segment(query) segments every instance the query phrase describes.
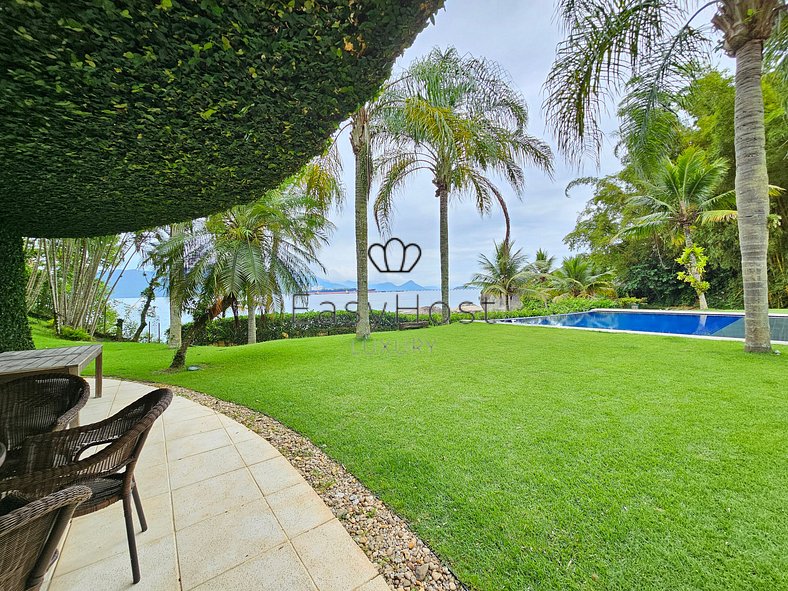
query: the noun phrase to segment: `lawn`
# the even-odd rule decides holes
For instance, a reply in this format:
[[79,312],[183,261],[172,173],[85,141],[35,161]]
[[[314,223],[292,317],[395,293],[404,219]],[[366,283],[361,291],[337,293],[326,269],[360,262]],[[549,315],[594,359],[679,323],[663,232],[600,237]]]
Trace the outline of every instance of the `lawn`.
[[[105,344],[105,374],[179,384],[261,410],[314,440],[401,514],[471,588],[489,591],[535,589],[788,589],[788,356],[744,355],[741,343],[526,327],[473,324],[378,335],[366,351],[354,347],[351,335],[280,341],[230,348],[198,348],[189,352],[189,363],[202,365],[200,372],[160,373],[172,355],[163,345]],[[63,344],[36,331],[40,347]]]

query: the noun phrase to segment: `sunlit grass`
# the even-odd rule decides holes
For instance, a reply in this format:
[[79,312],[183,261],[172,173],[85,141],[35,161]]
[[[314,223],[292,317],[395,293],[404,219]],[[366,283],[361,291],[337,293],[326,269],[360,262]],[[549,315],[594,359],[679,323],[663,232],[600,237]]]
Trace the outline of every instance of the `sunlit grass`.
[[[759,356],[742,353],[742,343],[678,338],[477,324],[375,335],[374,348],[358,349],[349,335],[273,342],[234,348],[194,348],[188,362],[203,367],[196,372],[160,373],[172,357],[165,345],[105,344],[105,371],[108,375],[179,384],[261,410],[311,438],[402,514],[470,587],[487,591],[535,589],[788,589],[788,356]],[[62,344],[36,331],[37,342],[50,346]]]

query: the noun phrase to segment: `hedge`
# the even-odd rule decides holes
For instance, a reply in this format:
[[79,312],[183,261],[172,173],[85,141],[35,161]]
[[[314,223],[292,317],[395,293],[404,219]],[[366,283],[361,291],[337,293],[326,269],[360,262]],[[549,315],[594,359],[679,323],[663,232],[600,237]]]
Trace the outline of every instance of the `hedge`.
[[158,0],[77,0],[44,2],[19,0],[0,3],[0,172],[2,224],[23,236],[56,237],[115,234],[198,217],[258,198],[320,152],[338,124],[378,90],[396,59],[442,4],[442,0],[293,0]]
[[[261,315],[257,317],[257,342],[283,339],[333,335],[338,334],[350,334],[355,332],[355,313],[338,310],[334,316],[326,312],[305,312],[297,314],[294,320],[292,314],[275,314]],[[626,304],[627,300],[568,298],[544,305],[540,302],[527,302],[525,308],[507,312],[490,311],[487,315],[488,320],[519,317],[525,317],[586,311],[595,308],[617,308]],[[195,339],[194,343],[198,345],[241,345],[247,342],[247,316],[240,316],[237,322],[232,316],[216,319],[208,324],[205,331]],[[373,333],[397,330],[397,317],[391,312],[372,311],[370,318]],[[452,313],[450,321],[455,322],[484,319],[484,312],[475,312],[473,319],[470,314]],[[416,314],[399,314],[398,322],[407,322],[416,320]],[[437,311],[433,317],[433,323],[441,322]],[[429,320],[425,314],[419,314],[419,320]],[[185,331],[192,323],[186,323],[183,327]]]
[[0,225],[0,284],[0,352],[33,349],[33,343],[30,328],[27,321],[25,295],[25,268],[22,239],[12,234]]

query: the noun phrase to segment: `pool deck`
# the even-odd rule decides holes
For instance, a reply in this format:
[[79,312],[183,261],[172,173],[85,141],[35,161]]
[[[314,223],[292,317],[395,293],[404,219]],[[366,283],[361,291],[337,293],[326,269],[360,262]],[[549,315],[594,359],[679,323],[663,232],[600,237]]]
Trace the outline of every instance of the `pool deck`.
[[[121,503],[73,520],[62,545],[59,560],[49,573],[48,591],[112,591],[133,589],[139,591],[218,591],[222,590],[289,591],[388,591],[390,587],[319,496],[288,461],[263,438],[232,419],[178,395],[159,421],[154,424],[135,473],[149,527],[141,533],[135,516],[142,582],[133,586]],[[153,388],[142,383],[105,379],[103,398],[92,398],[79,415],[82,424],[103,420]]]

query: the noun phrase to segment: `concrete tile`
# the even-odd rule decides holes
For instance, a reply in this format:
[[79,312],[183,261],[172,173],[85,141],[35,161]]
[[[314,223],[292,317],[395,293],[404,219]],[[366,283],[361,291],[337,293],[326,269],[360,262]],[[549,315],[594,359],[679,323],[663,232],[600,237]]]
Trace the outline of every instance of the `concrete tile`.
[[378,576],[377,570],[339,522],[334,519],[293,539],[292,544],[320,591],[345,591],[354,589]]
[[134,474],[140,496],[143,499],[150,498],[170,491],[168,468],[167,464],[160,464],[151,466],[141,464],[136,467]]
[[195,588],[195,591],[221,591],[249,589],[251,580],[254,591],[316,591],[314,584],[290,544],[284,544],[244,563]]
[[244,462],[234,446],[229,445],[199,454],[194,455],[169,463],[171,485],[173,490],[228,472],[244,467]]
[[168,460],[171,462],[186,457],[229,445],[232,443],[226,431],[222,428],[211,431],[191,435],[167,442],[167,448]]
[[218,414],[222,423],[230,436],[234,443],[238,443],[260,437],[258,434],[240,423],[223,415]]
[[201,481],[194,484],[180,488],[172,493],[176,530],[181,530],[202,520],[225,512],[229,509],[257,500],[262,499],[262,495],[247,468],[244,468]]
[[382,575],[379,575],[373,579],[357,588],[355,591],[391,591],[391,587],[387,583]]
[[219,575],[260,554],[285,542],[286,537],[266,503],[263,499],[231,509],[224,513],[204,520],[176,533],[180,562],[181,577],[183,589],[190,589]]
[[306,531],[329,521],[334,517],[331,511],[308,483],[304,482],[270,495],[266,499],[288,537],[292,538]]
[[146,441],[146,443],[141,454],[138,466],[153,466],[166,463],[167,459],[166,452],[166,447],[164,441],[158,442],[154,442]]
[[280,456],[251,466],[249,468],[258,485],[266,496],[288,487],[306,482],[293,466],[284,458],[284,457]]
[[98,422],[110,416],[112,404],[111,400],[104,401],[104,399],[100,399],[94,403],[91,398],[87,405],[79,411],[80,423],[83,425]]
[[[212,409],[187,400],[176,398],[165,413],[162,415],[165,423],[170,424],[186,420],[190,420],[203,417],[217,414]],[[185,402],[177,403],[178,400],[183,400]]]
[[256,436],[254,439],[250,439],[236,443],[236,447],[247,465],[251,465],[277,457],[281,455],[270,443],[260,436]]
[[173,423],[169,422],[165,423],[164,431],[167,441],[172,441],[187,436],[223,428],[224,427],[216,414],[206,415],[207,416],[198,417]]
[[138,549],[141,574],[141,583],[135,587],[132,583],[130,559],[127,553],[118,554],[110,558],[60,576],[56,572],[48,591],[128,591],[132,589],[159,591],[180,591],[175,543],[175,538],[172,534],[147,543],[138,540]]
[[[57,576],[67,573],[119,554],[128,555],[128,549],[122,503],[118,502],[109,507],[73,520],[57,566]],[[147,543],[173,533],[171,500],[168,492],[142,501],[149,529],[142,533],[135,509],[134,518],[137,544]]]

